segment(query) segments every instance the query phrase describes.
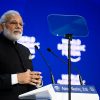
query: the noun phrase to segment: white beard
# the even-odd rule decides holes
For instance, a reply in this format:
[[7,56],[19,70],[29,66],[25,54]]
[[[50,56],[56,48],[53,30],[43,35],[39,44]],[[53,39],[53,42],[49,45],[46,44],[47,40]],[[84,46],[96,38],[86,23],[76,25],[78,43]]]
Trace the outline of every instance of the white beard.
[[15,32],[11,32],[5,27],[4,27],[4,31],[3,32],[4,36],[10,40],[15,41],[19,40],[22,36],[22,33],[17,34],[17,35],[13,33]]

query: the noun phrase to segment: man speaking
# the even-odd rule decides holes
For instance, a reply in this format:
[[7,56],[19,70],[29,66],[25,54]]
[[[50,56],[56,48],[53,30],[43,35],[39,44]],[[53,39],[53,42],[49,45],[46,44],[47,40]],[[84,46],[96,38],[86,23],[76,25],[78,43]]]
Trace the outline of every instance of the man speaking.
[[18,97],[18,95],[29,91],[35,89],[41,84],[42,76],[41,77],[41,72],[35,71],[31,71],[33,70],[32,61],[33,60],[29,59],[30,54],[29,49],[18,43],[17,44],[17,40],[21,38],[23,31],[23,21],[21,16],[18,11],[10,10],[6,12],[1,16],[0,23],[2,27],[2,32],[0,34],[0,100],[19,100]]

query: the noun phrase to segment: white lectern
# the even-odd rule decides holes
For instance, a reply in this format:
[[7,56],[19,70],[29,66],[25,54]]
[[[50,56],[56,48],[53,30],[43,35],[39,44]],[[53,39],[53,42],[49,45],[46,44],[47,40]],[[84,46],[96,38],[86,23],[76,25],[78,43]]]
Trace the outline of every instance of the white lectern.
[[[29,99],[34,100],[68,100],[68,87],[67,85],[53,84],[49,84],[49,85],[39,88],[35,90],[33,90],[29,92],[19,95],[19,98],[22,99],[26,99],[31,100]],[[71,100],[99,100],[99,96],[96,91],[94,87],[94,86],[77,85],[76,85],[72,85],[71,88]]]

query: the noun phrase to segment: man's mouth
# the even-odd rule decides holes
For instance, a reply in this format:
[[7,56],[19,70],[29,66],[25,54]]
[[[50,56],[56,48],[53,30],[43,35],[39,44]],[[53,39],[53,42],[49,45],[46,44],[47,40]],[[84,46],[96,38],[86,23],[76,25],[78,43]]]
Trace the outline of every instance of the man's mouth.
[[15,34],[21,34],[21,31],[14,31]]

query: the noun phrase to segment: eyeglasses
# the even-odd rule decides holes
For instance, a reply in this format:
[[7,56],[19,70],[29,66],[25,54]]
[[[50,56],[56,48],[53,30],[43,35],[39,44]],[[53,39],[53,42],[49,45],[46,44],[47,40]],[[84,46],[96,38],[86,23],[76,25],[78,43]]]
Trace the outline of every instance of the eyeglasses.
[[22,27],[25,25],[21,22],[19,23],[15,21],[8,21],[4,23],[8,23],[8,24],[17,26],[18,24]]

